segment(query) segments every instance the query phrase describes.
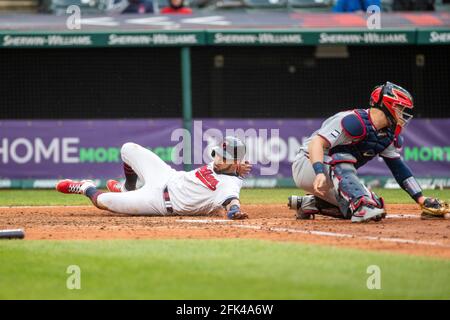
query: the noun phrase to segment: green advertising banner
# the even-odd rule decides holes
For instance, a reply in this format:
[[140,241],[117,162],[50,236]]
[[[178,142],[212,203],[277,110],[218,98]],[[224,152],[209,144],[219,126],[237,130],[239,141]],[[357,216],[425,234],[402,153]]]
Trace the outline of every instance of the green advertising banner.
[[448,29],[444,29],[440,30],[436,29],[431,29],[433,30],[418,30],[417,35],[417,44],[424,45],[441,45],[450,44],[450,30]]
[[134,32],[14,32],[0,31],[0,48],[52,48],[71,47],[146,47],[211,45],[218,46],[291,46],[314,45],[404,45],[427,44],[450,44],[450,29],[435,30],[395,29],[370,30],[364,29],[350,29],[334,30],[322,29],[318,30],[304,29],[292,29],[280,30],[266,29],[226,30],[198,30],[168,31],[154,30]]
[[15,32],[11,33],[5,32],[0,32],[0,47],[7,48],[48,48],[52,47],[56,48],[67,47],[124,47],[181,46],[193,46],[205,44],[205,34],[201,31],[186,31],[181,32],[165,31],[159,32],[132,32],[102,33],[98,32],[92,33],[52,33],[48,32],[30,33]]
[[284,30],[263,30],[243,31],[216,30],[207,32],[206,42],[211,45],[318,45],[322,44],[367,45],[407,45],[416,43],[416,35],[415,31],[409,30],[382,30],[366,31],[344,30],[340,31],[320,30],[302,30],[296,31]]

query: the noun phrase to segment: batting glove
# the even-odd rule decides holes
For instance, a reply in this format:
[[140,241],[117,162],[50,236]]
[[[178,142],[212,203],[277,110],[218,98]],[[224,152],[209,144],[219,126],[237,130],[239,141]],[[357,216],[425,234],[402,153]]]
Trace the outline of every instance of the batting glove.
[[235,204],[236,205],[232,205],[227,213],[227,217],[230,219],[235,220],[248,218],[247,214],[241,212],[239,206]]

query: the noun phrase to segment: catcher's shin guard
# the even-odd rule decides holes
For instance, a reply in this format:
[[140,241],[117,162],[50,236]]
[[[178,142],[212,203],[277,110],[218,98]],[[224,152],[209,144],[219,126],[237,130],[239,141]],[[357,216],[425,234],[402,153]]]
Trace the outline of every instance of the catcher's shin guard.
[[320,214],[336,218],[344,218],[338,207],[320,198],[313,195],[297,196],[293,195],[288,198],[288,207],[293,210],[297,210],[296,218],[300,220],[307,220],[315,217],[315,214]]
[[358,178],[356,174],[356,169],[353,163],[355,160],[351,155],[341,154],[335,154],[337,160],[332,166],[332,179],[334,187],[337,192],[337,199],[341,211],[345,218],[352,219],[352,222],[362,222],[371,220],[380,221],[385,215],[384,204],[383,200],[367,189],[367,188]]

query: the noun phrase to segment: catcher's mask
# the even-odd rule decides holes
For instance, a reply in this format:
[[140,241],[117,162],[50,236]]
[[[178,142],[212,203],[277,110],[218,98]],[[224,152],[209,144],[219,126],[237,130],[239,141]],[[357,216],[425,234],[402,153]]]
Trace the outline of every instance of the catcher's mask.
[[246,152],[246,146],[239,138],[231,136],[227,136],[223,141],[212,149],[211,155],[213,158],[217,155],[221,156],[224,161],[235,161],[240,162],[244,159]]
[[387,82],[383,85],[379,85],[372,91],[370,99],[370,106],[377,108],[383,111],[386,116],[391,122],[393,125],[397,125],[404,128],[412,118],[412,110],[414,106],[411,94],[406,90],[401,87],[390,82]]

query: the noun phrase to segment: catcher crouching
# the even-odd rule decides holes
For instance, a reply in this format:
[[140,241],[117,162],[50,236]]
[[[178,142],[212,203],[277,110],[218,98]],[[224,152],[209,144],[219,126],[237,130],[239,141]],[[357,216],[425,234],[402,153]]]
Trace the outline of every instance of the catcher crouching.
[[368,109],[357,109],[340,112],[324,121],[320,129],[315,132],[305,141],[294,160],[292,168],[293,178],[297,186],[307,192],[306,196],[289,196],[287,206],[297,211],[297,219],[309,219],[317,213],[337,218],[349,219],[353,222],[379,221],[386,216],[384,201],[365,186],[357,177],[357,170],[378,155],[382,158],[398,183],[421,207],[423,219],[443,219],[450,210],[450,205],[436,198],[424,197],[421,188],[410,169],[400,157],[399,150],[403,142],[401,132],[412,118],[413,99],[410,93],[401,87],[387,81],[384,85],[377,86],[372,92]]
[[239,198],[244,176],[251,170],[251,164],[243,161],[246,151],[246,145],[237,138],[228,136],[217,146],[212,150],[213,162],[188,172],[176,170],[172,168],[151,151],[135,143],[127,143],[122,146],[121,153],[126,181],[123,185],[113,180],[107,181],[108,192],[103,192],[97,189],[92,181],[88,180],[79,181],[67,180],[59,181],[56,186],[57,191],[68,194],[82,194],[88,197],[96,207],[116,213],[147,215],[184,215],[207,214],[226,209],[228,219],[243,219],[248,216],[241,210]]

